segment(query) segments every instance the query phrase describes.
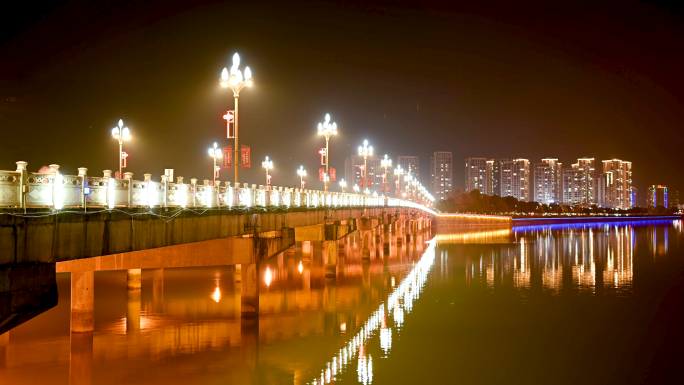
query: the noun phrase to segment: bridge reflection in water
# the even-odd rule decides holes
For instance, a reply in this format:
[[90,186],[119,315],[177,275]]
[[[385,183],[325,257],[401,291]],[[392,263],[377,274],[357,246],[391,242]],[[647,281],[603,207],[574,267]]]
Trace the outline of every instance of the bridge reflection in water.
[[[373,237],[370,260],[364,258],[355,233],[340,242],[337,280],[326,279],[324,262],[304,248],[292,248],[260,265],[259,318],[240,318],[240,270],[232,266],[143,270],[141,288],[127,288],[126,271],[96,273],[95,332],[69,334],[69,275],[58,274],[57,281],[61,300],[57,307],[15,329],[0,339],[0,377],[10,383],[112,383],[283,383],[302,384],[351,383],[382,383],[400,378],[407,382],[445,378],[457,368],[429,367],[435,357],[471,349],[471,341],[490,337],[492,329],[476,329],[462,314],[477,316],[480,307],[492,302],[503,308],[496,314],[497,306],[487,307],[492,317],[476,319],[501,330],[517,330],[538,317],[535,328],[543,328],[545,314],[567,295],[573,298],[569,311],[574,314],[585,305],[577,300],[586,297],[628,297],[633,294],[634,262],[666,260],[674,239],[681,239],[681,221],[651,223],[570,225],[533,227],[449,229],[447,233],[423,234],[398,245],[395,237]],[[519,304],[539,298],[555,298],[549,308],[544,301],[539,314],[517,321],[504,316]],[[498,361],[517,366],[528,360],[546,360],[547,353],[529,340],[534,349],[524,351],[520,358],[487,350]],[[480,374],[486,362],[474,349],[472,355],[460,355],[459,371],[468,366]],[[529,333],[500,334],[489,342],[492,349],[496,340],[505,347],[521,346],[518,337]],[[408,354],[420,370],[398,367],[395,357]],[[449,352],[428,343],[432,328]],[[492,372],[492,380],[507,378],[511,371]],[[546,373],[552,380],[559,368]],[[432,318],[431,311],[439,311],[440,319]],[[473,336],[463,336],[464,326]],[[561,347],[556,356],[569,351]],[[451,320],[449,311],[459,315]],[[590,312],[598,308],[589,304]]]

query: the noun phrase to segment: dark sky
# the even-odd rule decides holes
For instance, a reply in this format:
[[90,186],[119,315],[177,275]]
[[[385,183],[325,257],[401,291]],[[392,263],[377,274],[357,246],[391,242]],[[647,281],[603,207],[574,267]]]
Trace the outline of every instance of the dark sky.
[[[14,169],[14,161],[27,160],[32,171],[51,163],[61,164],[65,173],[75,175],[77,167],[88,167],[93,175],[117,167],[118,148],[109,131],[121,117],[131,129],[135,139],[126,145],[136,180],[150,172],[157,181],[165,168],[176,168],[176,175],[210,179],[212,161],[205,153],[214,141],[227,145],[222,114],[233,105],[231,93],[218,85],[218,77],[236,51],[251,68],[257,83],[241,95],[241,143],[251,145],[255,167],[268,155],[274,160],[274,185],[294,185],[298,179],[295,172],[301,163],[309,172],[310,188],[321,188],[315,180],[323,138],[316,136],[316,125],[329,111],[341,134],[331,140],[331,165],[343,173],[344,161],[367,138],[379,154],[420,156],[426,185],[430,154],[437,150],[454,152],[456,186],[463,186],[464,157],[522,157],[536,163],[543,157],[556,157],[568,166],[580,157],[632,160],[635,182],[641,197],[649,184],[665,184],[683,190],[682,128],[684,113],[684,8],[626,0],[618,7],[577,2],[539,2],[520,5],[513,2],[393,2],[371,6],[339,2],[208,3],[122,2],[75,2],[43,8],[32,3],[2,14],[2,37],[0,51],[0,97],[17,97],[16,103],[0,102],[0,169]],[[263,169],[256,167],[241,175],[241,182],[264,183]]]

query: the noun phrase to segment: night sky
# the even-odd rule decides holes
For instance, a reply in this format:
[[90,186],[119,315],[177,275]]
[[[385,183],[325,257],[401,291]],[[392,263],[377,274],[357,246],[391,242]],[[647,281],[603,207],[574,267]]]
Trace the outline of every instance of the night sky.
[[[217,84],[220,73],[236,51],[253,72],[257,84],[240,95],[240,143],[252,146],[253,169],[241,174],[240,182],[264,184],[265,176],[260,166],[266,154],[274,160],[273,185],[291,186],[299,182],[295,171],[301,164],[309,171],[308,188],[323,188],[316,178],[324,139],[316,135],[316,126],[329,112],[339,128],[339,135],[331,140],[331,164],[342,178],[345,158],[366,138],[380,155],[420,155],[422,183],[428,184],[430,156],[433,151],[453,151],[456,187],[463,187],[464,157],[527,158],[534,164],[544,157],[559,158],[566,167],[581,157],[594,157],[598,161],[615,158],[633,161],[634,182],[642,205],[648,185],[665,184],[684,193],[682,148],[684,113],[684,8],[644,2],[621,2],[619,7],[576,2],[540,2],[514,6],[513,2],[393,2],[371,6],[339,2],[256,2],[211,4],[162,2],[120,2],[76,2],[43,8],[33,3],[3,10],[0,55],[0,169],[13,170],[18,159],[28,161],[31,172],[51,163],[61,164],[63,173],[75,175],[78,167],[88,167],[90,175],[101,176],[104,169],[117,169],[118,145],[109,133],[121,117],[135,138],[124,145],[135,180],[150,172],[157,182],[165,168],[174,168],[177,176],[210,180],[212,163],[206,151],[216,141],[226,146],[224,113],[233,106],[232,93]],[[233,180],[232,172],[223,171],[221,180]]]

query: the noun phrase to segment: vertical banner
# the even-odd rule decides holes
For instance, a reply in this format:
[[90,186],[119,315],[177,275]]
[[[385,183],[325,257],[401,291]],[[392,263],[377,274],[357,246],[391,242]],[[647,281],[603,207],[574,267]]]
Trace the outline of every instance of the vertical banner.
[[226,169],[231,170],[233,165],[233,151],[232,144],[228,146],[223,148],[223,168]]
[[251,168],[251,150],[249,146],[241,145],[241,168],[243,169],[247,169]]
[[359,182],[360,188],[363,189],[364,187],[364,179],[360,179]]
[[372,187],[371,181],[370,177],[368,180],[367,178],[367,186],[365,187],[370,188]]
[[121,153],[122,159],[122,168],[126,168],[127,166],[127,159],[129,155],[125,152],[123,152]]
[[321,165],[325,165],[326,148],[321,148],[321,151],[320,149],[319,154],[321,154]]
[[[220,178],[220,171],[221,167],[220,166],[216,166],[215,171],[215,178],[218,179]],[[212,183],[212,187],[213,185],[213,181],[211,181]]]
[[385,187],[383,184],[381,187],[381,193],[384,193],[385,191]]
[[233,110],[229,110],[223,117],[223,119],[227,121],[227,138],[233,138],[235,137],[234,126],[234,112]]
[[325,168],[320,168],[319,171],[319,182],[324,182]]
[[332,168],[330,168],[330,180],[331,182],[335,182],[336,180],[336,169]]

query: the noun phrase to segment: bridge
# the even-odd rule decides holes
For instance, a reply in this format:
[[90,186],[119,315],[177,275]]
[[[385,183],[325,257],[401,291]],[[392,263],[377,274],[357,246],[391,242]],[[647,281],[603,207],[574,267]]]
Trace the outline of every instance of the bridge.
[[[0,171],[0,264],[9,283],[4,295],[8,300],[2,301],[2,315],[21,313],[21,299],[29,299],[49,289],[54,283],[54,272],[51,279],[26,279],[38,265],[44,271],[70,272],[72,276],[72,331],[93,331],[94,271],[127,269],[129,289],[139,290],[141,269],[160,269],[176,267],[235,265],[241,278],[241,312],[243,316],[253,316],[259,313],[258,264],[288,250],[320,260],[325,267],[325,278],[334,280],[337,275],[338,252],[348,234],[357,233],[363,258],[370,259],[374,245],[415,241],[415,236],[430,228],[435,214],[428,199],[407,200],[384,196],[317,191],[313,190],[204,181],[200,185],[195,178],[186,184],[181,176],[174,182],[163,174],[160,181],[152,181],[152,174],[144,174],[144,180],[133,180],[133,173],[125,173],[124,179],[113,179],[111,170],[105,170],[102,177],[89,176],[87,168],[79,168],[79,176],[61,175],[58,165],[51,165],[48,173],[28,173],[26,162],[17,162],[17,171]],[[194,255],[191,260],[177,256],[189,253]],[[202,243],[218,241],[210,247]]]

